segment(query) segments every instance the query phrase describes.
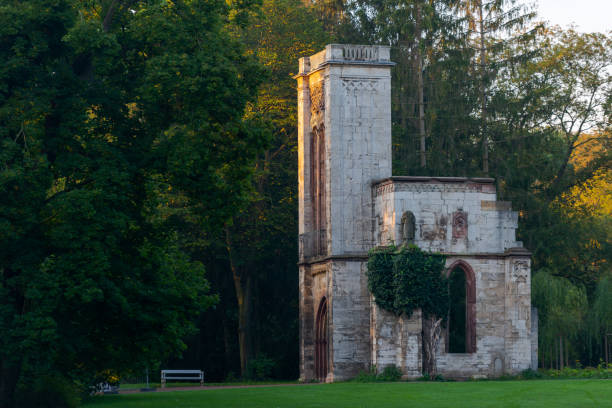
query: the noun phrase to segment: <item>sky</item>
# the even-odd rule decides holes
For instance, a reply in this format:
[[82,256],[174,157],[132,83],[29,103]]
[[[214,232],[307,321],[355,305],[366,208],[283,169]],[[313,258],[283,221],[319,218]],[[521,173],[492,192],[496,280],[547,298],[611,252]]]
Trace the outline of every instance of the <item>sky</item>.
[[555,25],[559,25],[566,28],[572,23],[576,25],[577,31],[584,32],[606,32],[612,29],[612,0],[519,0],[524,3],[531,3],[535,1],[538,10],[539,20],[546,20]]

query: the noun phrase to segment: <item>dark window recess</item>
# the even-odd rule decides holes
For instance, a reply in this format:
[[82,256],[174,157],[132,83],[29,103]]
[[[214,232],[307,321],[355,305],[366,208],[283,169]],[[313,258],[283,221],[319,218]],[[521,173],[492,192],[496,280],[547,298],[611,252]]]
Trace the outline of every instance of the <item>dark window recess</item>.
[[325,381],[328,371],[328,333],[327,310],[327,301],[325,297],[323,297],[320,303],[316,317],[315,350],[315,372],[316,378],[320,381]]
[[467,324],[466,291],[466,276],[462,268],[456,268],[451,272],[449,286],[450,284],[450,306],[448,328],[448,347],[449,353],[464,353],[468,352],[466,345]]

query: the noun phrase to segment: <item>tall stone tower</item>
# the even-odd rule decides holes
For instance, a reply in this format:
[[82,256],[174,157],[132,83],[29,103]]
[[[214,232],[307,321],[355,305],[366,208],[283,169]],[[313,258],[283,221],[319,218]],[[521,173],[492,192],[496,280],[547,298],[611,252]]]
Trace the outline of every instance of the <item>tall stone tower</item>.
[[300,371],[302,380],[316,379],[330,381],[350,378],[370,365],[370,300],[365,273],[368,250],[373,246],[374,214],[372,182],[391,177],[391,117],[390,48],[382,46],[342,45],[331,44],[315,55],[300,59],[298,80],[298,126],[300,309]]

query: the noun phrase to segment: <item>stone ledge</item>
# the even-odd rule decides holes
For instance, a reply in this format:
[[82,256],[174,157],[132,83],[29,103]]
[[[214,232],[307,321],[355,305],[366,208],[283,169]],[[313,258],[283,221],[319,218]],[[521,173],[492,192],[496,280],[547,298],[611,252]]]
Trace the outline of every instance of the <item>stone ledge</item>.
[[[449,258],[486,258],[495,259],[506,258],[512,256],[531,256],[531,252],[523,247],[513,247],[505,250],[503,253],[497,252],[485,253],[487,252],[469,253],[443,252],[438,253]],[[369,256],[366,252],[361,254],[331,255],[306,259],[298,262],[298,266],[305,265],[314,265],[322,263],[326,263],[332,261],[347,261],[360,262],[367,261]]]
[[314,264],[324,263],[336,260],[337,261],[349,261],[360,262],[367,261],[368,257],[368,253],[360,253],[356,254],[330,255],[318,257],[307,258],[298,262],[298,265],[316,265]]
[[372,183],[373,186],[395,182],[413,183],[417,182],[424,183],[467,183],[488,184],[492,184],[495,182],[495,178],[473,177],[448,177],[426,176],[394,176],[379,180]]
[[323,68],[328,65],[360,65],[393,66],[396,64],[390,60],[390,46],[370,45],[346,44],[328,44],[323,51],[308,57],[299,58],[299,72],[294,78],[308,75]]

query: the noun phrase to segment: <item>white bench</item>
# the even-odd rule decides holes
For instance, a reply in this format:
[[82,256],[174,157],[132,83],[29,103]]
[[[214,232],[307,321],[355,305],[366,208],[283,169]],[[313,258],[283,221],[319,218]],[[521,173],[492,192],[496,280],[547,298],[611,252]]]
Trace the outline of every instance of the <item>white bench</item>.
[[202,370],[161,370],[161,388],[164,388],[167,380],[188,380],[192,381],[197,380],[200,382],[200,385],[203,385],[204,379],[204,374]]

